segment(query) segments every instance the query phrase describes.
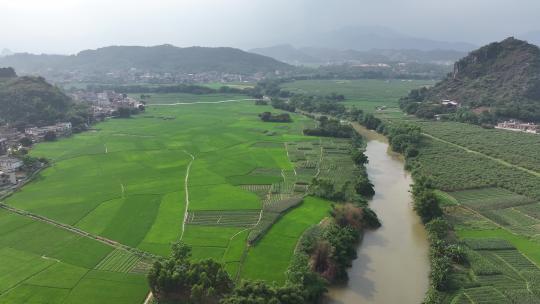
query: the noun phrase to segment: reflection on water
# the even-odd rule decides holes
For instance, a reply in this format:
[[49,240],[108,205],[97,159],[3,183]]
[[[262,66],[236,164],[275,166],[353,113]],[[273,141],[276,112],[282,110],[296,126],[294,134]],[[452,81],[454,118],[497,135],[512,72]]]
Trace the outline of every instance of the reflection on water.
[[395,303],[406,304],[421,303],[428,286],[429,261],[428,256],[428,245],[426,233],[418,217],[412,209],[411,199],[409,189],[412,182],[409,174],[404,170],[402,161],[397,157],[387,153],[388,145],[383,137],[370,136],[366,153],[369,159],[367,170],[370,178],[375,187],[376,194],[370,204],[371,208],[375,210],[382,222],[383,226],[375,231],[367,231],[358,250],[358,257],[349,270],[349,281],[347,285],[342,287],[334,287],[329,290],[327,303],[369,303],[388,304]]

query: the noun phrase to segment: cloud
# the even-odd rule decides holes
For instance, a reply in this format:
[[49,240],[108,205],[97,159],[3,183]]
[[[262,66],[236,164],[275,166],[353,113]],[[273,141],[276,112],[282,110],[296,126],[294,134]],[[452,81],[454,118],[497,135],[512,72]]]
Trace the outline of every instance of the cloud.
[[7,47],[17,51],[64,53],[74,53],[83,49],[111,45],[151,45],[169,43],[181,46],[198,45],[216,46],[220,45],[248,48],[292,41],[298,35],[331,30],[348,25],[383,26],[396,29],[406,34],[440,40],[465,41],[477,44],[540,29],[540,1],[535,0],[351,0],[143,0],[1,0],[2,16],[0,20],[0,48]]

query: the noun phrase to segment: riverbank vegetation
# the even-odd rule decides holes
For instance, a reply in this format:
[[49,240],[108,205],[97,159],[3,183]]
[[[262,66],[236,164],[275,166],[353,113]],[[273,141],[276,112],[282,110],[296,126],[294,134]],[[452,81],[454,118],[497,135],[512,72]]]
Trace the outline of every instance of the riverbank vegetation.
[[[536,210],[540,180],[533,174],[501,163],[480,154],[471,153],[447,143],[422,135],[424,126],[413,122],[393,121],[377,128],[388,136],[392,150],[404,154],[407,168],[411,171],[415,182],[412,188],[415,210],[425,224],[430,239],[430,288],[426,295],[425,303],[452,303],[483,300],[505,303],[535,303],[540,295],[523,286],[533,286],[540,275],[538,264],[531,263],[522,254],[529,254],[528,258],[535,260],[540,249],[540,245],[533,239],[525,240],[536,235]],[[519,240],[514,236],[510,237],[504,230],[525,236]],[[444,193],[436,189],[452,190],[457,192]],[[434,146],[441,151],[433,155]],[[498,269],[500,262],[505,266]],[[522,249],[516,250],[517,243]],[[425,132],[433,132],[428,127]]]

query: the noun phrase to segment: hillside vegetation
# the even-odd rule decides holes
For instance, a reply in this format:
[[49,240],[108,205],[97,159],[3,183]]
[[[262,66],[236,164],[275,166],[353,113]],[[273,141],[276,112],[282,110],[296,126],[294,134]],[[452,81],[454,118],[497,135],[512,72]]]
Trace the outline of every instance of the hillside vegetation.
[[37,73],[45,71],[61,72],[74,71],[88,73],[105,73],[114,71],[135,69],[150,72],[181,72],[186,73],[221,72],[239,74],[253,74],[259,72],[273,72],[277,70],[290,68],[287,64],[278,61],[271,58],[232,48],[219,48],[197,47],[180,48],[170,45],[161,45],[152,47],[130,46],[113,46],[101,48],[94,50],[86,50],[72,56],[54,55],[17,54],[0,59],[0,65],[14,66],[19,71],[27,73]]
[[478,109],[485,112],[484,122],[492,122],[502,118],[515,118],[528,121],[540,121],[540,49],[536,46],[511,37],[499,42],[492,43],[472,52],[467,56],[456,62],[452,73],[448,74],[446,78],[429,89],[424,88],[412,91],[408,96],[401,101],[402,107],[409,113],[414,113],[419,116],[430,117],[436,114],[451,113],[456,111],[440,105],[441,100],[447,99],[459,102],[468,110]]
[[17,77],[12,73],[8,73],[8,69],[1,69],[12,77],[0,78],[0,122],[6,122],[15,125],[25,125],[29,124],[38,125],[50,124],[61,120],[66,119],[70,116],[69,112],[73,110],[73,104],[70,98],[56,87],[46,82],[44,78],[38,77]]

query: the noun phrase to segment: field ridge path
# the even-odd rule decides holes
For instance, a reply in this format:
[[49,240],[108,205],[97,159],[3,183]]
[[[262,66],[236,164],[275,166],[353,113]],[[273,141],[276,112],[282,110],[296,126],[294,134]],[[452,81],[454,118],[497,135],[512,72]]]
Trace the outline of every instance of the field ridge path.
[[185,209],[184,216],[182,224],[182,230],[180,238],[181,241],[182,239],[185,231],[185,227],[187,220],[188,216],[189,202],[189,198],[188,183],[191,167],[195,159],[194,155],[184,150],[183,152],[190,156],[191,160],[186,169],[185,179],[184,181],[185,201]]
[[9,205],[0,202],[0,208],[12,213],[25,217],[29,218],[33,220],[45,223],[75,234],[97,241],[110,246],[116,249],[119,249],[131,252],[134,250],[153,256],[153,255],[147,252],[138,249],[104,237],[90,233],[74,226],[62,223],[44,216],[28,212],[28,211],[19,209]]

